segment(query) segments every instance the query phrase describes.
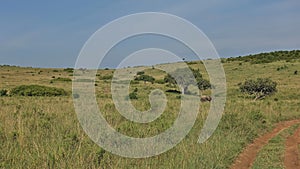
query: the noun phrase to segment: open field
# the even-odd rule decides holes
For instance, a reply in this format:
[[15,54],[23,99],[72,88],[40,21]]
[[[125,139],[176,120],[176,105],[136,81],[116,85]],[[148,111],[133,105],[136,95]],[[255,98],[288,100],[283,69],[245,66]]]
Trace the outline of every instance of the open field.
[[[76,117],[71,94],[72,82],[67,79],[72,79],[72,71],[65,69],[54,69],[28,68],[5,66],[0,66],[0,89],[12,90],[15,86],[34,84],[65,89],[70,96],[47,97],[4,96],[0,98],[0,168],[164,168],[229,168],[247,145],[260,135],[272,131],[274,124],[285,120],[300,119],[300,73],[296,74],[296,70],[300,71],[300,58],[289,62],[279,61],[268,63],[253,64],[249,62],[237,61],[225,62],[223,65],[225,70],[227,83],[227,100],[224,114],[218,128],[210,139],[202,144],[196,144],[209,108],[209,102],[202,103],[194,126],[186,138],[174,148],[160,155],[144,159],[132,159],[120,157],[105,151],[92,142],[82,129]],[[180,102],[176,93],[166,93],[168,100],[167,106],[162,116],[148,124],[138,124],[128,121],[117,112],[112,100],[110,90],[110,76],[115,71],[109,70],[99,70],[96,79],[96,91],[99,107],[109,124],[122,133],[136,137],[146,137],[153,136],[169,128],[173,123],[178,113]],[[265,78],[269,77],[278,84],[278,92],[273,95],[257,102],[240,92],[238,84],[248,79],[255,79],[259,77]],[[265,148],[257,157],[264,158],[266,151],[273,147],[277,153],[271,153],[271,158],[266,163],[261,159],[256,159],[253,168],[269,168],[267,163],[273,163],[280,168],[284,166],[284,140],[289,136],[287,131],[272,140],[272,144]],[[150,104],[148,100],[148,94],[154,89],[158,88],[164,91],[170,88],[165,84],[140,82],[131,84],[130,91],[137,89],[137,99],[131,101],[138,110],[144,111],[150,109]],[[145,73],[154,77],[158,80],[164,77],[160,71],[152,68],[146,68]],[[199,62],[193,62],[188,65],[195,69],[199,69],[204,78],[208,79],[204,66]],[[209,89],[203,94],[210,94]],[[290,129],[291,133],[295,130]]]

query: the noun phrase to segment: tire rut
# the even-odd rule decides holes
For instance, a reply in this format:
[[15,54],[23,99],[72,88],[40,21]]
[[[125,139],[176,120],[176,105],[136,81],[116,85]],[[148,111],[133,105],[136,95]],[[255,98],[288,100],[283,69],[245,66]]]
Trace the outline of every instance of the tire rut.
[[258,153],[262,148],[265,145],[269,142],[269,140],[276,136],[279,133],[283,130],[295,124],[300,123],[300,119],[295,119],[297,120],[293,120],[281,122],[277,124],[276,125],[276,126],[272,131],[265,134],[259,137],[252,142],[254,143],[249,144],[243,151],[236,159],[232,166],[229,168],[234,169],[247,169],[252,167],[253,163],[255,160]]
[[299,157],[299,153],[298,144],[300,144],[300,126],[294,133],[294,134],[288,137],[286,141],[285,148],[284,164],[286,169],[293,169],[300,168]]

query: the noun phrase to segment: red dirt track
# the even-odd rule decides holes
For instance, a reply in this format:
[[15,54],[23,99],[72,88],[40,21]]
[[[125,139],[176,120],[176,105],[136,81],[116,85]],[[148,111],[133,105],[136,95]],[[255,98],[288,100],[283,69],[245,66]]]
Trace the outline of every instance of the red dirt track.
[[299,159],[299,153],[298,144],[300,144],[300,128],[298,128],[293,135],[287,138],[285,146],[285,153],[284,164],[286,169],[298,169],[300,168]]
[[[269,141],[271,139],[274,137],[283,130],[295,124],[300,123],[300,119],[296,119],[298,120],[293,120],[281,122],[277,124],[275,128],[270,132],[269,132],[254,140],[254,142],[248,145],[238,157],[230,168],[233,169],[247,169],[252,167],[253,163],[255,160],[258,153],[264,145],[266,145]],[[290,169],[295,169],[299,168],[300,169],[299,164],[299,159],[298,154],[299,156],[298,147],[298,143],[300,143],[300,127],[295,133],[294,135],[289,137],[286,142],[286,148],[285,159],[284,163],[287,169],[292,168]]]

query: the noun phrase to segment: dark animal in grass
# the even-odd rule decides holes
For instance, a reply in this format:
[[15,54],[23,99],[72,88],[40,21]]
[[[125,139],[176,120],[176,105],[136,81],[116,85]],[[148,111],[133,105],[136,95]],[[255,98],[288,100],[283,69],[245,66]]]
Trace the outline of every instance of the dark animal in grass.
[[203,95],[205,96],[201,96],[200,100],[202,101],[200,102],[210,102],[212,100],[211,96],[207,96]]

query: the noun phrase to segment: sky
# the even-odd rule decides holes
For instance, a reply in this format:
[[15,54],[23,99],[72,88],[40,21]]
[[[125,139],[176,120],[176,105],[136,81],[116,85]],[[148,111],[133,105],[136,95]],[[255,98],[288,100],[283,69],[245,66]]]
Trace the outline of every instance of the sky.
[[[35,67],[74,67],[77,58],[83,46],[93,33],[108,23],[118,18],[131,14],[143,12],[160,12],[172,14],[185,19],[192,23],[205,33],[214,45],[217,51],[221,57],[231,57],[276,50],[287,50],[300,49],[300,0],[212,0],[208,1],[196,0],[105,0],[98,1],[58,0],[49,1],[31,0],[22,1],[12,0],[3,0],[0,4],[0,65],[7,64],[11,65]],[[179,50],[178,43],[164,37],[159,38],[152,35],[132,38],[123,43],[113,48],[116,49],[106,56],[100,67],[115,67],[121,62],[124,55],[128,55],[136,50],[149,47],[159,47],[169,50],[174,50],[176,54],[184,56],[193,61],[193,57],[185,50]]]

